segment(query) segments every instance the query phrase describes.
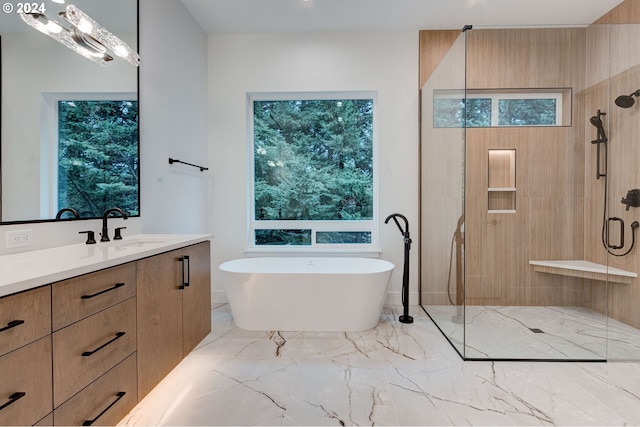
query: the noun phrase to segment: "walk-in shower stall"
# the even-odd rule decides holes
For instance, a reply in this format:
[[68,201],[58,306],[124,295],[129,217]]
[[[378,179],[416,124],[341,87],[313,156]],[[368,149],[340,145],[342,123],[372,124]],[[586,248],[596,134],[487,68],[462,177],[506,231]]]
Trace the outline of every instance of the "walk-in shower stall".
[[637,231],[640,215],[640,102],[635,102],[640,93],[640,24],[595,24],[585,28],[486,29],[464,28],[421,89],[420,302],[427,313],[463,358],[471,360],[640,360],[640,241]]

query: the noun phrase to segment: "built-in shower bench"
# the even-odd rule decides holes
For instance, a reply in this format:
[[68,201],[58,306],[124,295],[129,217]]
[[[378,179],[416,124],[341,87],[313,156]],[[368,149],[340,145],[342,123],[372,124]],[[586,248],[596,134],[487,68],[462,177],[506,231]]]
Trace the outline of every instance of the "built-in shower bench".
[[534,271],[538,272],[569,276],[616,283],[629,284],[633,283],[634,279],[638,277],[637,273],[627,271],[584,260],[538,260],[529,262],[533,267]]

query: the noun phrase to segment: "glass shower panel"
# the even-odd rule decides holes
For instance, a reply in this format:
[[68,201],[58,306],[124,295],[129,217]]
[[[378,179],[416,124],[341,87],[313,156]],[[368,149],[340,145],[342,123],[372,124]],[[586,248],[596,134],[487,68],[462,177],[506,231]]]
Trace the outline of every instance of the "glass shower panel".
[[422,125],[421,166],[421,286],[420,293],[421,303],[435,323],[460,354],[464,356],[464,233],[465,155],[466,115],[465,103],[466,99],[465,73],[466,55],[466,31],[460,34],[443,59],[422,88],[421,93],[421,121]]
[[[465,272],[464,355],[466,359],[497,360],[604,360],[606,356],[606,315],[596,316],[584,307],[586,272],[571,268],[585,261],[585,180],[594,179],[596,173],[587,173],[585,157],[594,147],[586,140],[584,87],[586,59],[584,28],[545,28],[475,29],[467,35],[466,84],[468,93],[495,91],[500,99],[492,109],[493,114],[508,113],[509,120],[492,120],[491,126],[467,127],[465,159]],[[536,100],[532,95],[541,91],[558,94],[554,99],[545,95]],[[557,72],[549,73],[551,63]],[[602,246],[595,250],[602,257]],[[606,290],[606,281],[599,284]]]
[[604,34],[608,33],[608,43],[600,43],[607,51],[594,49],[593,55],[608,64],[607,88],[601,100],[608,113],[603,119],[608,138],[607,149],[608,160],[606,181],[608,198],[607,213],[608,223],[612,225],[608,235],[609,244],[620,247],[607,250],[608,286],[604,289],[591,285],[591,294],[598,302],[593,309],[607,314],[607,360],[640,360],[640,312],[637,308],[640,303],[640,294],[637,290],[640,254],[639,244],[640,240],[636,226],[640,220],[640,208],[631,203],[628,208],[624,200],[633,201],[633,190],[640,186],[638,163],[640,156],[640,145],[637,140],[640,127],[640,102],[637,94],[640,89],[640,40],[640,24],[610,24],[594,30]]

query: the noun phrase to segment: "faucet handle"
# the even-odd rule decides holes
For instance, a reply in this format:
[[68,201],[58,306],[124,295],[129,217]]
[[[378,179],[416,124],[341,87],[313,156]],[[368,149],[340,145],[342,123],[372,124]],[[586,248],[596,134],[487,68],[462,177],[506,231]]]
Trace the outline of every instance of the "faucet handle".
[[122,240],[121,230],[128,228],[126,227],[117,227],[119,228],[115,228],[115,234],[113,239],[116,240]]
[[87,231],[80,231],[79,234],[87,234],[87,239],[86,244],[96,244],[95,235],[94,231],[89,230]]

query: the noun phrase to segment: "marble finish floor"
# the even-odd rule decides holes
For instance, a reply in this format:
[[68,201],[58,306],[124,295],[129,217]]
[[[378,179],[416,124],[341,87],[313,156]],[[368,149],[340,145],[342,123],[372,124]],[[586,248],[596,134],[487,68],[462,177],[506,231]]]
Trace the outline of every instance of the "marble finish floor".
[[640,331],[630,326],[583,307],[561,306],[467,306],[465,310],[464,329],[459,310],[454,306],[425,306],[426,310],[459,351],[467,358],[498,359],[606,360],[640,360]]
[[120,426],[185,425],[640,425],[640,363],[494,362],[464,362],[420,307],[412,307],[413,324],[402,324],[397,321],[400,308],[385,308],[380,324],[372,330],[357,333],[253,332],[235,328],[227,304],[213,309],[213,332],[120,422]]

